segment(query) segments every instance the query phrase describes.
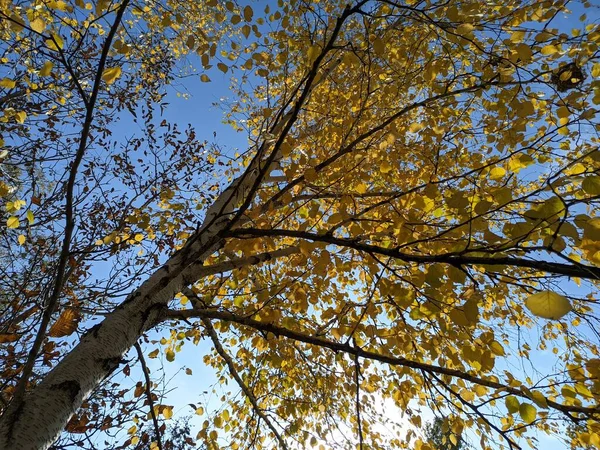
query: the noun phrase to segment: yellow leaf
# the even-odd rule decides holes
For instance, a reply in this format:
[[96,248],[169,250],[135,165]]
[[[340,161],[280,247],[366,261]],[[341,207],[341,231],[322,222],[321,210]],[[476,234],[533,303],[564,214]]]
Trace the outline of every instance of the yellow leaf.
[[28,210],[26,214],[26,217],[28,221],[29,225],[33,225],[34,221],[34,215],[32,211],[30,210]]
[[18,217],[14,216],[12,216],[8,218],[6,223],[8,228],[12,229],[17,228],[19,227],[20,223]]
[[199,415],[203,415],[204,413],[204,409],[203,407],[199,407],[195,410],[195,414]]
[[25,243],[26,239],[26,237],[22,234],[18,236],[18,241],[19,245],[23,245]]
[[525,32],[523,31],[516,31],[512,33],[509,39],[510,39],[510,41],[515,43],[519,43],[523,41],[525,36]]
[[311,61],[311,63],[316,59],[320,52],[320,48],[317,46],[310,46],[307,52],[307,56],[310,63]]
[[228,69],[228,66],[223,63],[219,62],[216,67],[224,73],[227,73]]
[[175,357],[175,352],[171,349],[167,349],[165,353],[167,361],[171,362],[174,361]]
[[108,68],[104,70],[102,76],[102,80],[106,82],[109,85],[113,83],[121,76],[122,70],[120,67],[114,67],[112,68]]
[[15,81],[8,78],[4,78],[0,80],[0,87],[11,89],[15,87],[16,86],[16,82]]
[[162,412],[162,414],[165,418],[166,419],[170,419],[173,415],[173,411],[172,407],[165,407]]
[[474,30],[474,26],[471,24],[465,23],[460,25],[459,25],[456,30],[457,33],[460,34],[467,34]]
[[503,178],[506,173],[505,169],[501,167],[494,167],[494,168],[490,170],[489,175],[490,179],[494,180],[498,180]]
[[209,82],[211,81],[209,77],[205,74],[203,74],[200,76],[200,80],[203,82]]
[[419,131],[424,128],[424,125],[421,123],[417,122],[413,122],[409,127],[409,131],[415,133]]
[[152,359],[156,358],[158,355],[159,351],[160,350],[156,349],[149,353],[148,352],[148,357]]
[[525,301],[526,307],[536,316],[548,319],[558,320],[571,311],[572,307],[570,301],[565,297],[551,291],[542,291],[528,297]]
[[25,121],[27,117],[27,113],[24,111],[20,111],[16,113],[15,114],[15,118],[18,123],[23,124]]
[[505,405],[509,413],[512,414],[516,413],[520,408],[520,403],[516,396],[510,395],[505,398]]
[[449,435],[449,439],[451,443],[455,446],[459,445],[458,444],[458,441],[455,435],[453,433]]
[[529,424],[535,421],[535,420],[537,416],[537,409],[532,405],[528,403],[522,403],[519,408],[519,413],[523,421]]
[[542,55],[549,56],[554,54],[558,52],[559,51],[557,47],[553,45],[545,45],[541,50]]
[[499,356],[503,356],[505,355],[505,351],[503,346],[498,342],[494,340],[490,345],[490,348],[493,354]]
[[391,165],[387,160],[382,162],[379,169],[381,173],[385,174],[391,172],[393,169],[392,165]]
[[45,22],[40,18],[36,18],[36,19],[30,22],[30,28],[37,33],[41,33],[45,30],[46,26]]
[[600,77],[600,63],[595,63],[592,68],[591,73],[594,78]]
[[60,0],[57,1],[53,0],[47,3],[47,6],[52,9],[55,9],[61,11],[67,11],[73,9],[67,5],[64,1]]
[[539,407],[544,408],[548,408],[547,400],[546,398],[541,392],[537,391],[532,391],[531,394],[531,398]]
[[511,157],[508,163],[508,167],[511,172],[515,173],[519,173],[521,169],[525,168],[534,163],[534,161],[532,157],[526,154],[519,154],[519,155]]
[[46,61],[40,70],[39,73],[40,76],[47,76],[51,74],[51,71],[53,67],[53,63],[50,61]]
[[524,43],[522,43],[517,46],[516,50],[519,57],[523,62],[526,62],[531,60],[533,56],[533,52],[530,46]]
[[55,34],[53,34],[51,39],[47,39],[45,42],[46,46],[51,50],[58,51],[64,48],[64,43],[62,39],[59,35]]
[[356,192],[360,194],[363,194],[367,192],[367,185],[363,183],[360,183],[360,184],[356,186]]

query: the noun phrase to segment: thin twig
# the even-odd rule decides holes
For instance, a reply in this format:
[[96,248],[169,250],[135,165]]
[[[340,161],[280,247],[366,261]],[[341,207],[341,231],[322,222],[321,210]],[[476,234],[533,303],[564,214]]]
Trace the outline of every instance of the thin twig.
[[160,430],[160,426],[154,408],[154,403],[152,398],[151,387],[151,382],[147,365],[146,364],[142,349],[137,341],[134,345],[137,352],[138,358],[140,362],[145,379],[145,391],[147,399],[149,404],[150,412],[152,419],[155,431],[157,445],[159,450],[163,450],[161,439]]
[[[95,106],[100,87],[102,75],[114,37],[120,25],[121,20],[130,0],[124,0],[117,12],[115,19],[104,43],[98,66],[90,99],[86,106],[86,114],[82,129],[78,148],[70,168],[66,189],[65,222],[64,237],[60,254],[53,287],[50,297],[47,301],[40,325],[24,366],[12,400],[10,408],[6,410],[5,414],[12,415],[18,412],[25,396],[26,388],[39,352],[46,337],[46,332],[52,316],[56,309],[66,280],[65,274],[68,261],[71,255],[71,240],[73,231],[75,227],[74,208],[74,192],[78,169],[86,150],[94,114]],[[14,419],[11,423],[17,423]]]
[[[360,366],[358,353],[354,355],[355,368],[356,400],[356,410],[358,430],[359,444],[359,449],[363,450],[364,443],[364,439],[362,429],[361,417],[360,406]],[[356,346],[356,341],[354,341],[354,345]]]
[[241,378],[236,369],[233,360],[220,343],[219,338],[209,319],[201,318],[201,320],[205,327],[208,334],[211,339],[218,354],[222,357],[226,364],[230,373],[252,405],[256,413],[266,424],[274,434],[281,448],[285,450],[289,450],[285,441],[281,435],[277,430],[271,421],[260,408],[258,404],[258,400],[250,389]]

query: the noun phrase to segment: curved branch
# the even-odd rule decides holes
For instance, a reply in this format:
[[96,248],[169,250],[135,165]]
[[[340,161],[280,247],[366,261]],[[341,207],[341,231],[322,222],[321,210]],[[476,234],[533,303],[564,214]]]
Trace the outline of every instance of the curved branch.
[[229,231],[226,237],[257,237],[261,236],[280,237],[290,237],[325,243],[342,247],[350,248],[358,251],[383,255],[404,261],[424,264],[443,263],[459,267],[467,265],[501,265],[528,268],[553,274],[595,280],[600,280],[600,267],[589,266],[582,264],[568,264],[537,260],[533,260],[508,256],[469,256],[468,254],[454,253],[435,255],[417,255],[403,252],[397,249],[380,247],[375,245],[362,243],[352,239],[335,237],[327,234],[320,234],[294,230],[276,229],[262,229],[244,228]]
[[[398,366],[425,371],[425,372],[459,378],[472,383],[506,392],[521,398],[529,398],[527,394],[521,390],[490,379],[482,378],[457,369],[452,369],[375,352],[347,343],[341,343],[320,337],[309,335],[277,325],[260,321],[228,312],[211,309],[192,309],[190,310],[169,310],[164,314],[164,319],[187,319],[197,317],[207,319],[216,319],[230,322],[250,327],[261,332],[269,332],[277,336],[282,336],[294,340],[323,348],[327,348],[335,352],[343,352],[353,356],[381,362],[393,366]],[[593,407],[587,407],[575,405],[566,405],[547,399],[548,406],[565,414],[578,413],[584,414],[590,417],[600,417],[600,405]]]
[[285,450],[289,450],[285,441],[281,435],[277,430],[271,421],[260,408],[258,404],[258,400],[250,389],[241,378],[236,369],[233,361],[229,354],[224,349],[220,342],[217,334],[209,319],[205,318],[200,318],[205,327],[208,334],[212,341],[216,351],[224,360],[228,368],[229,372],[241,389],[252,405],[257,415],[265,422],[268,427],[274,434],[281,448]]
[[152,399],[151,386],[151,382],[147,365],[140,345],[137,341],[134,345],[139,359],[146,382],[145,391],[149,406],[157,441],[157,445],[159,450],[163,450],[160,432],[160,428],[154,407],[154,403]]
[[97,98],[99,92],[102,75],[113,39],[120,25],[121,20],[130,0],[124,0],[117,12],[115,19],[104,43],[90,99],[86,104],[86,113],[76,154],[71,164],[66,189],[65,222],[64,236],[51,295],[46,302],[44,313],[33,344],[30,350],[10,406],[4,413],[8,417],[13,417],[19,410],[25,394],[27,384],[33,370],[34,364],[46,336],[46,332],[52,316],[56,309],[65,283],[67,279],[66,272],[67,263],[70,257],[72,235],[75,227],[74,208],[74,190],[79,167],[83,159],[87,146]]

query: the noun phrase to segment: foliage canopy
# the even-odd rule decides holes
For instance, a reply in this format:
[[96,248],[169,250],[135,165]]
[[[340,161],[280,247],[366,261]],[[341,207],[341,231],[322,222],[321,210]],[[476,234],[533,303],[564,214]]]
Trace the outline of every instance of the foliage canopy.
[[[224,1],[0,0],[1,69],[0,78],[0,198],[4,207],[0,296],[0,449],[81,446],[109,439],[116,448],[170,448],[161,435],[182,405],[169,405],[148,365],[155,357],[176,364],[200,342],[208,342],[213,350],[203,358],[229,390],[216,410],[192,403],[192,410],[207,417],[195,438],[208,448],[432,448],[425,438],[388,420],[378,404],[393,405],[405,422],[420,428],[425,408],[443,414],[451,443],[460,436],[485,449],[531,446],[546,433],[564,440],[572,448],[600,447],[600,380],[598,282],[600,275],[600,159],[597,106],[600,102],[600,26],[586,17],[598,12],[594,5],[560,0],[453,0],[293,1],[262,5]],[[248,147],[238,155],[205,140],[192,127],[170,122],[166,94],[185,80],[210,83],[220,72],[232,76],[232,97],[223,119],[248,137]]]

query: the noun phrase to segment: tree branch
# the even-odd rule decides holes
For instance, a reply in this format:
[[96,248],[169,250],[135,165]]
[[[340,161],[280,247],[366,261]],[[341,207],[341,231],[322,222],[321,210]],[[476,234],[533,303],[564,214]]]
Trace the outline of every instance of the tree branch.
[[[269,332],[277,336],[281,336],[315,346],[329,349],[335,352],[342,352],[363,358],[385,363],[392,366],[399,366],[462,379],[469,382],[506,392],[521,398],[529,398],[526,393],[518,389],[493,380],[475,376],[457,369],[452,369],[393,356],[366,350],[348,343],[341,343],[320,337],[309,335],[270,323],[258,321],[249,317],[240,316],[232,313],[213,309],[191,309],[189,310],[169,310],[164,315],[164,319],[178,319],[201,318],[222,320],[246,326],[262,332]],[[593,407],[587,407],[575,405],[566,405],[547,399],[548,406],[566,414],[579,413],[594,417],[600,417],[600,405]]]
[[212,341],[216,351],[222,357],[226,364],[230,373],[252,405],[257,415],[264,421],[274,434],[281,448],[285,450],[289,450],[285,441],[281,435],[277,430],[271,421],[261,409],[258,404],[258,400],[250,389],[241,378],[236,369],[233,361],[229,354],[224,349],[220,342],[217,334],[209,319],[205,318],[200,318],[205,327],[208,334]]
[[66,267],[70,256],[70,250],[72,235],[75,227],[74,208],[74,192],[78,169],[86,150],[94,114],[95,106],[100,86],[102,75],[113,39],[120,25],[121,20],[130,0],[124,0],[117,12],[115,19],[103,45],[102,51],[90,99],[86,104],[86,113],[76,154],[71,164],[66,189],[65,222],[64,236],[51,295],[46,302],[44,313],[34,341],[30,349],[27,360],[24,366],[10,406],[4,413],[9,417],[13,416],[19,409],[24,397],[27,384],[33,370],[34,364],[46,336],[46,332],[52,316],[56,309],[64,285],[67,280],[66,273]]
[[452,253],[436,255],[418,255],[402,252],[398,249],[381,247],[375,245],[362,243],[352,239],[335,237],[334,236],[294,230],[276,229],[262,229],[245,228],[228,231],[226,237],[290,237],[309,240],[315,242],[320,242],[353,249],[358,251],[383,255],[409,262],[425,264],[443,263],[455,266],[474,265],[500,265],[529,268],[553,274],[595,280],[600,280],[600,267],[595,267],[582,264],[567,264],[505,256],[472,256],[462,253]]
[[142,349],[137,341],[134,345],[139,359],[146,382],[145,391],[148,402],[157,440],[158,449],[163,450],[160,432],[160,428],[154,407],[154,403],[152,399],[151,386],[151,382],[148,369],[145,360]]

